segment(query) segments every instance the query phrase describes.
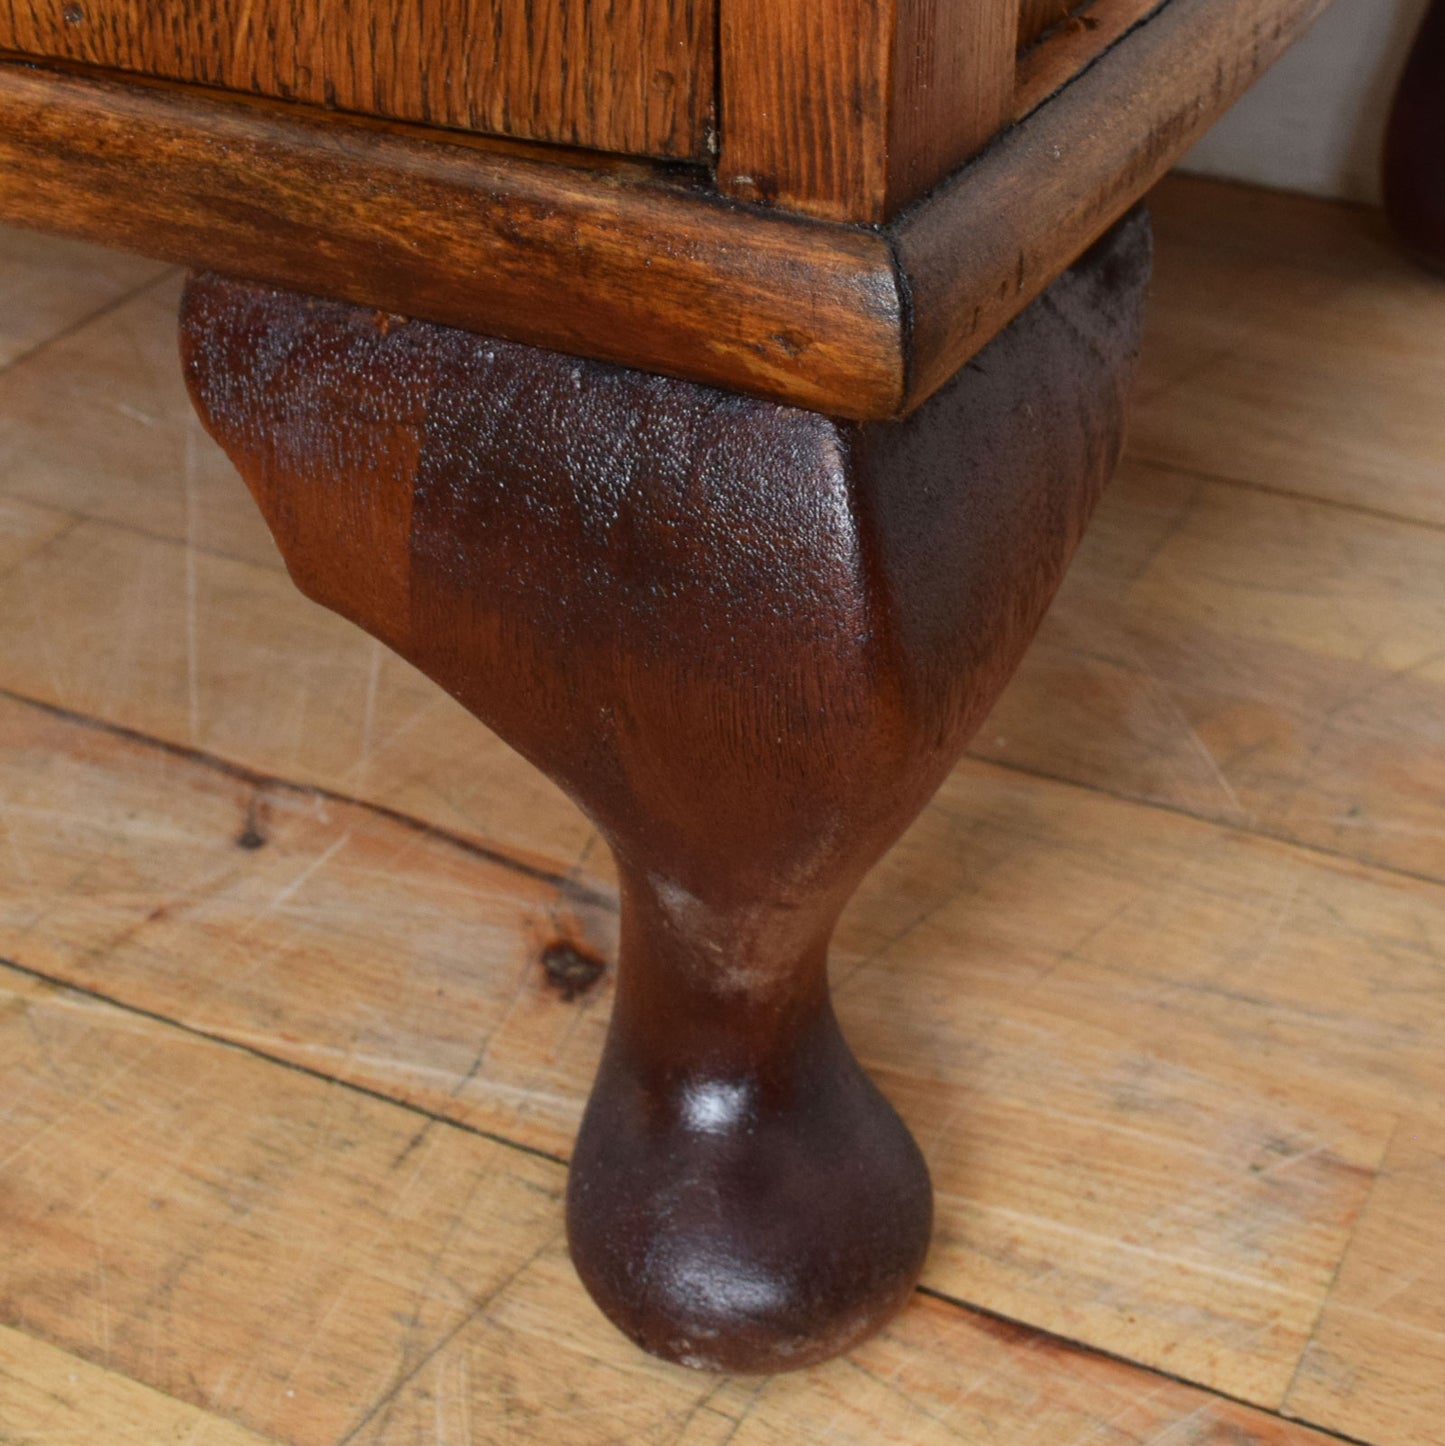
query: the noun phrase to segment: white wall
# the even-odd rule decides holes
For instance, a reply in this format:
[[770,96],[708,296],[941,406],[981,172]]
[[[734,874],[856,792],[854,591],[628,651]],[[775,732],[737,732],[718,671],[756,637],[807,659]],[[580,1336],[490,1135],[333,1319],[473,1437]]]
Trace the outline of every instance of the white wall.
[[1337,0],[1303,39],[1179,162],[1182,169],[1275,187],[1363,201],[1379,200],[1378,157],[1389,103],[1405,54],[1429,0]]

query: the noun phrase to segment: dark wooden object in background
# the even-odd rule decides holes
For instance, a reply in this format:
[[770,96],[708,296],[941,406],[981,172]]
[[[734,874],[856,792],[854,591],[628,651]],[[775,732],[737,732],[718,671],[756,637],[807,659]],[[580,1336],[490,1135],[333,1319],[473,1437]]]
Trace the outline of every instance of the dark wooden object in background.
[[1399,236],[1413,255],[1434,269],[1445,272],[1445,0],[1432,0],[1400,81],[1387,132],[1383,175],[1386,210]]
[[612,843],[622,881],[622,950],[611,1034],[574,1156],[567,1218],[575,1262],[597,1301],[640,1344],[672,1359],[736,1371],[799,1366],[847,1348],[903,1303],[923,1262],[931,1216],[927,1171],[910,1135],[849,1052],[830,1009],[825,953],[837,916],[862,877],[932,794],[1018,661],[1053,593],[1115,459],[1148,273],[1148,222],[1138,213],[1113,230],[953,381],[904,422],[860,424],[210,275],[192,279],[182,310],[183,359],[197,409],[254,491],[300,588],[393,646],[570,791]]
[[606,6],[565,0],[431,0],[425,5],[383,0],[336,0],[302,5],[276,0],[0,0],[0,49],[143,75],[440,126],[666,158],[704,159],[713,109],[715,11],[711,0],[611,0]]

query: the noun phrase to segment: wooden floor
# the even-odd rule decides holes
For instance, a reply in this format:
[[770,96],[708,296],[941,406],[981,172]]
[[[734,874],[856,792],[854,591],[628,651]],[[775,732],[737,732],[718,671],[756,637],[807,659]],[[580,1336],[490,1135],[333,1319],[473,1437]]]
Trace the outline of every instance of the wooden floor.
[[840,1013],[851,1040],[922,1141],[938,1188],[938,1234],[918,1298],[889,1331],[840,1362],[774,1381],[711,1378],[649,1361],[604,1324],[569,1271],[562,1235],[563,1164],[604,1033],[612,978],[569,997],[542,962],[558,940],[612,958],[616,898],[607,854],[569,803],[418,675],[294,592],[240,484],[190,416],[174,355],[178,277],[159,266],[0,232],[0,1435],[3,1446],[239,1446],[243,1443],[967,1443],[971,1446],[1302,1446],[1335,1438],[1395,1446],[1445,1443],[1445,288],[1401,262],[1372,213],[1174,180],[1158,192],[1159,278],[1129,455],[1037,644],[967,760],[855,901],[834,951]]

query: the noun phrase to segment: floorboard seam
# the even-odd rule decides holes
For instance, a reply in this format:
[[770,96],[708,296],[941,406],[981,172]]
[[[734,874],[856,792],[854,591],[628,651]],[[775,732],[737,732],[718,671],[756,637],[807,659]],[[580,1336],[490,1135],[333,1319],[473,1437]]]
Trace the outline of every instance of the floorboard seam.
[[1350,1234],[1341,1250],[1322,1295],[1318,1309],[1290,1380],[1281,1398],[1281,1411],[1285,1408],[1293,1394],[1310,1348],[1314,1341],[1334,1293],[1342,1270],[1354,1242],[1355,1230],[1369,1209],[1392,1154],[1404,1120],[1404,1116],[1397,1116],[1384,1145],[1377,1168],[1362,1201]]
[[178,273],[178,268],[169,267],[160,275],[129,290],[30,346],[0,367],[0,376],[16,370],[45,352],[51,347],[76,335],[92,324],[113,314],[135,300],[173,280]]
[[1134,1359],[1119,1353],[1019,1319],[949,1294],[932,1286],[919,1285],[916,1293],[968,1314],[992,1321],[1047,1340],[1083,1354],[1114,1362],[1292,1425],[1298,1425],[1349,1446],[1377,1446],[1377,1444],[1258,1403],[1216,1387]]
[[1097,784],[1081,782],[1043,768],[970,750],[964,755],[971,761],[1131,805],[1189,819],[1199,824],[1234,834],[1280,845],[1311,856],[1349,865],[1393,878],[1404,879],[1434,887],[1445,887],[1445,878],[1357,856],[1306,840],[1298,839],[1265,827],[1243,825],[1195,811],[1184,806],[1147,798]]
[[427,1120],[564,1168],[569,1164],[566,1158],[479,1127],[360,1082],[341,1077],[145,1007],[0,955],[0,967],[43,984],[62,989],[133,1016],[140,1017],[190,1036],[333,1086],[345,1089]]
[[[266,773],[206,751],[0,686],[0,698],[40,711],[74,725],[130,741],[261,788],[270,788],[360,809],[491,864],[555,888],[576,903],[615,914],[619,906],[616,896],[578,881],[572,869],[541,867],[398,809],[319,784],[305,783]],[[1186,807],[1067,777],[1043,768],[970,750],[963,754],[969,761],[1130,805],[1188,819],[1201,825],[1279,845],[1315,857],[1434,887],[1445,887],[1445,878],[1358,856],[1266,828],[1237,824]]]
[[[0,956],[0,966],[37,982],[68,991],[126,1013],[330,1085],[350,1091],[441,1125],[567,1169],[568,1162],[565,1158],[425,1108],[363,1084],[341,1078],[79,984]],[[1292,1424],[1298,1424],[1348,1446],[1376,1446],[1371,1442],[1259,1404],[1218,1388],[1005,1314],[927,1285],[919,1285],[916,1293],[971,1315],[997,1322],[1079,1352],[1102,1358]]]
[[192,745],[182,744],[155,736],[129,726],[84,713],[0,686],[0,698],[35,709],[68,723],[137,744],[195,764],[260,789],[269,788],[363,810],[426,837],[445,844],[491,864],[555,888],[575,902],[615,913],[618,907],[616,897],[578,881],[569,870],[544,868],[405,812],[319,784],[294,781],[238,763]]
[[[0,956],[0,966],[37,982],[72,992],[110,1007],[327,1084],[346,1089],[433,1122],[567,1169],[567,1159],[479,1128],[354,1081],[343,1079],[92,989]],[[922,1283],[915,1293],[967,1314],[990,1320],[1082,1353],[1110,1361],[1291,1424],[1297,1424],[1348,1446],[1377,1446],[1371,1442],[1262,1405],[1212,1386],[980,1305]],[[378,1410],[394,1392],[388,1392],[373,1408]],[[365,1418],[350,1432],[353,1437],[366,1423]]]
[[1445,522],[1398,513],[1357,502],[1296,491],[1247,478],[1212,472],[1151,455],[1145,452],[1130,450],[1124,460],[1200,481],[1252,492],[1279,499],[1309,504],[1410,528],[1418,528],[1433,532],[1445,532]]

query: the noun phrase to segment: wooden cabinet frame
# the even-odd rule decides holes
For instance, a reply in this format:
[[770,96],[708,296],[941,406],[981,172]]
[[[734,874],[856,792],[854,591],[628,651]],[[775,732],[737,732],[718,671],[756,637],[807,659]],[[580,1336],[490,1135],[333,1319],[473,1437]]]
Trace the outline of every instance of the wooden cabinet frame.
[[1098,0],[1099,25],[1048,42],[1068,49],[1060,69],[1026,56],[1025,115],[886,226],[814,221],[776,207],[732,202],[708,184],[644,165],[477,141],[184,90],[0,62],[0,214],[27,225],[106,241],[200,269],[216,269],[516,340],[708,383],[857,420],[904,415],[937,389],[1137,199],[1323,8],[1327,0],[1166,0],[1130,26],[1139,0]]

